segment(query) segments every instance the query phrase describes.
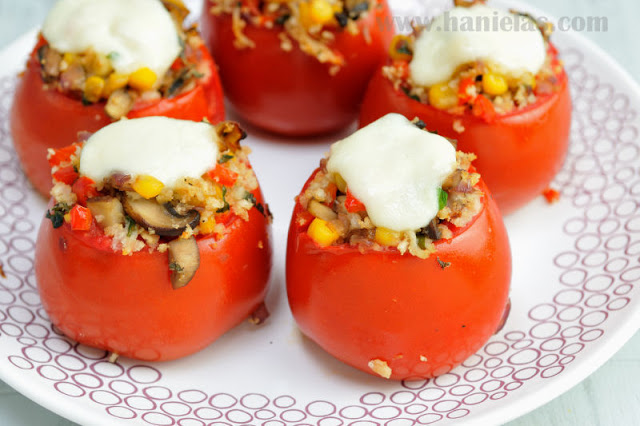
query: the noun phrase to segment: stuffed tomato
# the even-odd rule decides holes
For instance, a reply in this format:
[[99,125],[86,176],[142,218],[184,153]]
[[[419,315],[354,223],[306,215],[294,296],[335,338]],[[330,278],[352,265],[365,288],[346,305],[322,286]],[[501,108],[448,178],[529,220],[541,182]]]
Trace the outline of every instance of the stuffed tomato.
[[[409,36],[398,36],[392,44],[389,61],[372,78],[361,111],[361,127],[390,112],[400,113],[409,118],[420,117],[432,131],[458,140],[460,149],[478,154],[476,165],[504,214],[510,213],[543,193],[563,164],[568,148],[572,108],[568,80],[555,48],[549,40],[551,28],[526,15],[494,9],[474,1],[471,7],[460,6],[434,20],[430,27],[424,28]],[[464,30],[464,25],[489,25],[495,17],[506,25],[481,31]],[[433,30],[442,27],[444,31]]]
[[330,155],[313,174],[297,199],[289,232],[286,273],[288,298],[292,312],[302,332],[339,360],[368,373],[395,380],[433,377],[447,372],[478,350],[502,325],[508,310],[508,297],[511,274],[511,258],[508,238],[499,212],[486,186],[470,163],[476,156],[457,152],[449,140],[420,129],[400,115],[390,114],[332,146]]
[[227,98],[245,120],[266,130],[286,135],[305,136],[335,131],[345,127],[357,118],[358,109],[370,77],[385,58],[388,45],[393,33],[393,24],[386,0],[300,0],[259,2],[252,0],[206,0],[202,16],[202,30],[205,40],[219,63],[221,77]]
[[54,184],[50,208],[41,226],[36,247],[35,270],[42,303],[53,323],[69,337],[84,344],[136,359],[155,361],[175,359],[198,351],[262,307],[271,268],[270,215],[247,157],[248,150],[238,144],[244,134],[234,122],[224,122],[216,126],[161,117],[152,117],[122,121],[104,127],[86,141],[49,153]]
[[27,176],[41,194],[47,195],[51,187],[46,158],[48,148],[60,149],[77,138],[78,131],[95,131],[121,117],[133,118],[157,115],[199,121],[205,118],[216,124],[224,118],[223,95],[215,64],[195,27],[183,28],[183,20],[189,12],[179,1],[141,0],[117,0],[106,2],[91,0],[60,0],[53,8],[44,24],[39,40],[31,54],[16,91],[10,122],[15,147]]

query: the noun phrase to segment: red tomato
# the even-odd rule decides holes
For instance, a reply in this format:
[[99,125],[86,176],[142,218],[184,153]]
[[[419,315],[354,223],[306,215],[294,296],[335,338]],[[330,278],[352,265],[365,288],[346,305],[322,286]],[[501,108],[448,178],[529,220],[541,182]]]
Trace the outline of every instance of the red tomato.
[[[330,46],[344,55],[346,63],[336,75],[329,75],[329,65],[320,63],[317,59],[301,51],[295,41],[293,51],[285,52],[280,46],[279,29],[258,28],[250,24],[244,29],[245,35],[255,42],[256,48],[240,50],[234,47],[235,37],[232,30],[232,24],[230,15],[216,16],[210,14],[208,1],[203,4],[202,33],[218,63],[225,93],[239,114],[247,121],[266,130],[290,136],[302,136],[332,132],[348,126],[357,116],[357,112],[369,79],[379,64],[384,60],[393,32],[392,20],[386,0],[378,0],[367,18],[357,21],[361,32],[356,37],[344,31],[335,31],[335,40]],[[370,43],[365,40],[364,32],[370,33]]]
[[[47,196],[51,187],[51,176],[46,157],[48,148],[60,148],[68,145],[70,141],[77,140],[77,134],[81,131],[95,132],[112,121],[104,111],[105,102],[84,106],[81,101],[54,90],[47,89],[41,77],[37,50],[46,42],[42,38],[32,52],[25,71],[18,84],[15,95],[10,122],[14,144],[26,175],[40,193]],[[207,118],[211,123],[216,123],[224,119],[224,108],[222,91],[215,63],[203,44],[198,54],[201,64],[199,70],[208,76],[200,80],[194,89],[173,98],[137,103],[127,117],[134,118],[157,115],[197,121]]]
[[368,365],[371,360],[385,361],[392,370],[391,379],[426,378],[446,373],[478,350],[497,331],[507,305],[511,271],[511,258],[508,237],[499,212],[485,185],[482,181],[479,188],[485,193],[483,209],[465,229],[455,229],[453,239],[434,243],[438,252],[425,260],[409,255],[402,255],[395,249],[361,252],[356,248],[346,245],[321,248],[307,234],[308,223],[301,225],[297,219],[306,215],[301,205],[296,203],[289,231],[286,270],[288,299],[294,316],[302,332],[335,357],[367,373],[374,374]]
[[[87,345],[114,352],[127,357],[151,361],[170,360],[191,354],[204,348],[228,330],[247,318],[264,300],[271,266],[271,251],[267,219],[255,209],[250,209],[248,222],[236,217],[229,225],[231,231],[218,241],[213,235],[197,237],[201,259],[199,268],[193,280],[184,288],[173,290],[170,282],[168,253],[142,251],[128,257],[112,251],[108,238],[95,226],[86,232],[73,231],[68,223],[55,230],[46,218],[40,228],[36,249],[35,262],[36,277],[43,305],[53,323],[71,338]],[[263,201],[259,190],[254,193],[258,201]]]
[[[389,80],[378,71],[374,76],[365,95],[360,116],[360,127],[364,126],[391,112],[397,112],[411,119],[418,117],[424,121],[430,131],[436,131],[440,135],[458,140],[458,147],[461,151],[477,153],[478,158],[474,163],[490,188],[503,214],[512,212],[541,194],[561,168],[568,150],[572,105],[567,77],[564,72],[559,77],[559,87],[557,92],[549,94],[539,94],[536,103],[521,110],[504,115],[496,115],[491,104],[478,98],[473,111],[462,115],[454,115],[414,100],[401,91],[395,90]],[[459,133],[454,130],[454,124],[457,120],[464,128],[464,132]]]

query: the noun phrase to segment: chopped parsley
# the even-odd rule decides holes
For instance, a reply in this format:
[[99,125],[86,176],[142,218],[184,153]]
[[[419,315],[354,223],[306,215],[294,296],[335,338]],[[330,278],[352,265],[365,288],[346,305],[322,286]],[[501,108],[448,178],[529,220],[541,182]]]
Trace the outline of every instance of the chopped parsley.
[[439,211],[443,209],[443,208],[447,206],[448,198],[448,193],[441,188],[440,189],[439,187],[438,192]]
[[223,154],[218,161],[219,164],[223,164],[229,161],[235,157],[231,154]]
[[252,193],[248,192],[247,193],[244,198],[245,200],[249,201],[255,206],[256,210],[262,214],[263,216],[267,217],[264,206],[260,203],[258,203],[255,197]]
[[230,210],[230,206],[226,199],[227,189],[226,185],[225,187],[224,185],[222,188],[222,197],[224,204],[225,205],[221,208],[217,210],[217,213],[224,213]]
[[126,219],[127,227],[127,236],[130,237],[135,229],[136,223],[131,217],[127,216],[124,218]]
[[65,203],[57,203],[52,209],[47,211],[46,218],[51,220],[54,229],[62,226],[64,222],[64,215],[70,211],[70,207]]

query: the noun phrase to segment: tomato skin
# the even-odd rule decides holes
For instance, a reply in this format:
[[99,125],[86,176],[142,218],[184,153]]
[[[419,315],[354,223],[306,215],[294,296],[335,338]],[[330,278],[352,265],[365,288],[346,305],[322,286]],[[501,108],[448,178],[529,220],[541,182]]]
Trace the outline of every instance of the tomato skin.
[[[301,331],[338,359],[367,373],[374,374],[368,366],[369,361],[376,359],[385,360],[392,369],[391,379],[427,378],[446,373],[478,350],[497,329],[507,304],[511,272],[511,258],[508,238],[499,212],[491,196],[487,194],[483,210],[470,226],[456,234],[452,240],[436,243],[437,253],[425,260],[409,255],[401,255],[394,248],[383,252],[369,251],[362,255],[357,248],[346,246],[320,248],[306,233],[307,225],[299,225],[297,217],[305,214],[301,205],[296,203],[289,231],[287,253],[287,290],[290,307]],[[444,270],[435,258],[452,264]],[[486,186],[481,182],[481,189],[485,192]],[[421,362],[421,356],[429,361]]]
[[[77,140],[77,134],[81,131],[95,132],[113,121],[104,112],[104,102],[84,106],[80,100],[74,99],[54,89],[47,89],[41,77],[37,50],[46,42],[42,38],[32,52],[24,72],[17,85],[10,120],[10,124],[15,148],[27,176],[40,194],[47,196],[52,186],[50,170],[46,157],[48,148],[57,149],[69,145],[69,141]],[[214,124],[224,119],[224,108],[222,91],[215,63],[203,44],[198,55],[202,61],[201,68],[207,70],[208,77],[204,78],[195,88],[174,98],[136,104],[127,117],[136,118],[157,115],[199,121],[206,117]]]
[[[271,267],[271,250],[267,219],[255,209],[250,209],[248,222],[238,218],[231,224],[231,232],[218,241],[212,236],[198,237],[201,260],[200,267],[192,281],[184,288],[173,290],[169,278],[168,253],[141,251],[127,257],[111,251],[109,239],[99,230],[93,228],[86,232],[74,232],[68,223],[55,230],[46,218],[40,228],[36,249],[35,264],[36,277],[43,305],[53,323],[71,338],[87,345],[114,352],[127,357],[149,361],[165,361],[185,356],[201,350],[250,315],[264,300]],[[261,201],[261,194],[257,191],[253,194]]]
[[204,5],[202,17],[202,32],[205,40],[218,62],[225,93],[236,111],[247,121],[254,125],[269,131],[290,136],[305,136],[333,132],[348,126],[357,116],[357,112],[369,79],[377,67],[385,58],[393,33],[393,27],[390,13],[386,0],[377,0],[380,6],[358,23],[360,29],[367,28],[371,36],[371,44],[366,43],[362,31],[356,37],[344,31],[337,31],[335,41],[331,46],[343,54],[346,64],[335,76],[329,74],[329,65],[320,63],[316,58],[302,52],[295,41],[292,51],[286,52],[280,48],[279,29],[258,28],[250,24],[245,27],[244,32],[257,46],[252,49],[235,49],[230,15],[215,16],[210,13],[208,2]]
[[[411,99],[402,92],[394,90],[392,84],[379,70],[373,77],[362,105],[360,120],[360,128],[391,112],[397,112],[411,119],[418,117],[424,121],[430,131],[436,131],[440,135],[458,140],[458,150],[476,153],[478,158],[474,163],[491,190],[503,214],[511,213],[541,194],[562,167],[568,148],[572,109],[571,98],[566,74],[560,75],[559,90],[551,95],[540,95],[537,103],[518,112],[498,116],[488,111],[478,111],[479,117],[472,114],[454,115]],[[454,132],[454,122],[459,121],[465,129],[463,133]]]

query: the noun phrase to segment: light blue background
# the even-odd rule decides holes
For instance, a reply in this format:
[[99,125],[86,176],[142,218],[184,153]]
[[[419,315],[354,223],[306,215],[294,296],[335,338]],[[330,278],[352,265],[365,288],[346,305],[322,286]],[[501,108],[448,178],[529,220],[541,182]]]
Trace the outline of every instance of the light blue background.
[[[637,334],[622,350],[595,373],[568,392],[544,406],[508,424],[508,426],[561,425],[597,426],[640,425],[640,334]],[[640,15],[640,0],[528,0],[528,3],[556,17],[568,16],[573,17],[603,16],[608,18],[608,32],[583,33],[614,57],[632,76],[636,81],[640,81],[640,58],[638,47],[640,40],[640,27],[637,22]],[[0,50],[27,30],[42,23],[48,9],[55,0],[0,0]],[[72,423],[50,412],[19,394],[0,380],[0,424],[7,426],[28,425],[71,425]]]

